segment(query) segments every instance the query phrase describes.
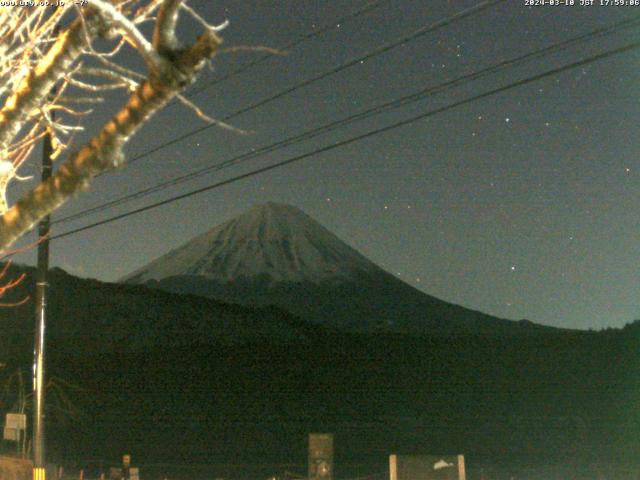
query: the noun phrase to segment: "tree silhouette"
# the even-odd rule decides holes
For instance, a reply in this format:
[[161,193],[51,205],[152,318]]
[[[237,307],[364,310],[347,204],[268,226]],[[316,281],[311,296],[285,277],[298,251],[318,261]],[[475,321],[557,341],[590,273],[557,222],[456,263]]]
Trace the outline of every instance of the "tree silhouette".
[[[39,221],[76,194],[87,189],[93,176],[124,165],[123,147],[150,117],[176,97],[205,119],[212,121],[179,93],[194,81],[200,71],[215,54],[221,42],[218,32],[227,25],[211,26],[182,0],[91,0],[86,2],[66,2],[57,7],[3,7],[0,12],[0,97],[5,102],[0,110],[0,251],[4,251]],[[53,158],[67,157],[49,180],[37,184],[12,205],[7,199],[6,191],[11,182],[28,180],[18,172],[30,160],[36,143],[47,134],[52,138]],[[87,143],[76,147],[73,142],[75,133],[83,128],[83,121],[100,103],[102,94],[112,90],[125,91],[125,97],[120,109]],[[177,22],[184,13],[203,30],[201,34],[191,45],[181,45],[176,35]],[[138,53],[144,64],[143,72],[124,67],[120,59],[127,48]],[[153,23],[153,33],[147,38],[140,26]]]

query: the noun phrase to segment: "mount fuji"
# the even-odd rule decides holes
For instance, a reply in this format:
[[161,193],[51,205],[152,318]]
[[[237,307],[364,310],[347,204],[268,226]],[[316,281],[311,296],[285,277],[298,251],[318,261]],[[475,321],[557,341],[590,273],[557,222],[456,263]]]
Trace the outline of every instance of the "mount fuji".
[[126,276],[120,282],[141,284],[177,293],[193,294],[248,306],[276,305],[307,320],[343,330],[366,332],[382,331],[446,335],[451,334],[525,334],[550,329],[524,321],[518,322],[497,318],[443,301],[424,293],[401,281],[369,260],[299,209],[290,205],[267,203],[255,207],[247,212],[212,229]]

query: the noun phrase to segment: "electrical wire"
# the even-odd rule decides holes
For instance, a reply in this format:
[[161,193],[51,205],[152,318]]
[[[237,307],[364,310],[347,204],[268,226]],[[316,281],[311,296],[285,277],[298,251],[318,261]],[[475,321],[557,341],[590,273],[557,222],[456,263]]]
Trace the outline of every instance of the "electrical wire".
[[[234,112],[222,118],[221,121],[227,122],[243,114],[256,109],[307,86],[336,74],[353,66],[415,40],[421,37],[488,9],[507,0],[487,0],[430,25],[418,29],[411,33],[348,61],[327,71],[298,83],[262,100]],[[128,163],[133,164],[148,156],[169,146],[176,144],[201,132],[217,126],[217,124],[208,124],[161,144],[131,158]]]
[[428,96],[436,94],[458,86],[464,83],[477,80],[483,77],[565,49],[586,41],[616,32],[624,28],[628,28],[640,25],[640,17],[634,17],[537,50],[521,56],[500,62],[495,65],[473,73],[465,75],[432,87],[428,87],[419,91],[351,115],[344,118],[304,132],[277,142],[245,153],[227,160],[163,182],[155,185],[56,220],[52,224],[66,223],[146,196],[203,176],[213,171],[218,171],[231,166],[303,141],[313,138],[341,127],[421,100]]
[[[280,47],[278,50],[285,52],[294,48],[305,42],[310,40],[330,30],[334,29],[336,24],[340,25],[350,20],[370,12],[381,5],[380,4],[387,0],[375,0],[368,3],[363,7],[336,19],[330,23],[311,32],[302,36],[295,40]],[[246,63],[229,73],[219,77],[211,81],[186,95],[188,98],[197,95],[210,88],[226,80],[246,71],[263,62],[278,55],[274,53],[268,53],[252,61]]]
[[320,148],[234,177],[142,207],[81,227],[51,237],[52,240],[62,238],[146,211],[184,199],[198,194],[225,186],[305,159],[320,154],[399,128],[473,102],[555,75],[640,48],[640,42],[634,42],[621,47],[600,53],[566,65],[549,70],[545,72],[516,81],[504,86],[484,92],[436,109],[370,131]]

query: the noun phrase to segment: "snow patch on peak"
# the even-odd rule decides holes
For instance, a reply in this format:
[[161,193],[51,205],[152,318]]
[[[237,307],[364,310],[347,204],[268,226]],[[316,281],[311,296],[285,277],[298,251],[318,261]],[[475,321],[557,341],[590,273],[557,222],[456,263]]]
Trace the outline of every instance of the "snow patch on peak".
[[198,276],[222,282],[258,277],[269,279],[272,283],[291,282],[309,282],[316,283],[349,281],[360,275],[379,274],[382,270],[299,209],[290,205],[270,202],[256,206],[247,212],[210,230],[127,276],[122,280],[137,283],[183,275]]

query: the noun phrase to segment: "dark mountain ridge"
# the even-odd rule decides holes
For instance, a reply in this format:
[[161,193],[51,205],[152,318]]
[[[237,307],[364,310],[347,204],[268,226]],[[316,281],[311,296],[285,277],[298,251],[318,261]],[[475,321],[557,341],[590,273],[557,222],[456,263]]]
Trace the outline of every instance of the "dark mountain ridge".
[[527,322],[518,322],[497,318],[432,297],[403,282],[374,264],[300,210],[288,205],[269,203],[259,206],[208,231],[123,278],[125,283],[139,283],[168,291],[200,295],[226,302],[252,306],[275,305],[289,312],[318,324],[355,332],[386,331],[404,333],[446,335],[457,334],[508,335],[534,334],[551,328]]
[[[125,285],[78,278],[58,269],[51,269],[49,282],[47,342],[66,351],[84,355],[92,353],[137,351],[156,348],[175,348],[197,344],[222,345],[235,345],[255,342],[286,343],[302,341],[307,337],[323,330],[274,307],[250,308],[222,303],[214,300],[193,295],[181,295],[136,285]],[[11,358],[14,352],[29,352],[33,347],[34,304],[30,300],[25,306],[0,309],[0,352]],[[17,278],[23,271],[27,276],[23,284],[8,292],[4,300],[8,303],[27,297],[34,298],[35,268],[11,266],[7,278]]]

